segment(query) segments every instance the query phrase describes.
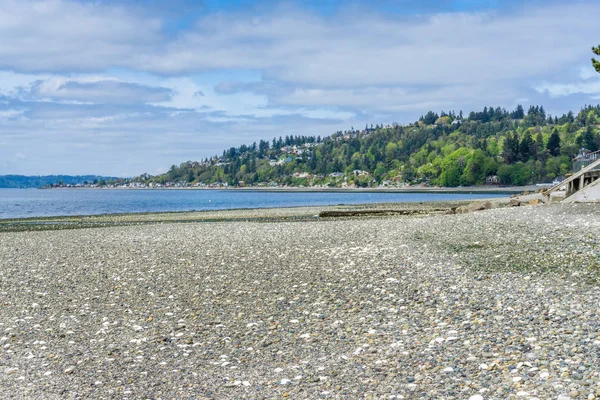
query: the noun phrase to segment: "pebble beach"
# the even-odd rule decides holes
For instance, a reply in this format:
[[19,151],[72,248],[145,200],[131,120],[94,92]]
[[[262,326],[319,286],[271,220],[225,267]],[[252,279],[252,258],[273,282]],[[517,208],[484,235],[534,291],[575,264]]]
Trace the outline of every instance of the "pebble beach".
[[311,399],[600,399],[600,207],[591,204],[503,207],[451,216],[440,212],[348,218],[317,218],[319,211],[338,207],[230,211],[221,213],[124,216],[117,222],[84,229],[0,230],[0,397],[4,399]]

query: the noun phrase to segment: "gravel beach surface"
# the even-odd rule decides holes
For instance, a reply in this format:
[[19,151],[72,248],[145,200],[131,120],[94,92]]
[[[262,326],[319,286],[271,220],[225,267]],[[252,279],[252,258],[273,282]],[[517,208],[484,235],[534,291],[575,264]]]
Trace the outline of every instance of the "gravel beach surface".
[[381,216],[365,218],[317,218],[320,207],[299,212],[274,210],[228,212],[229,221],[180,214],[176,218],[144,217],[144,225],[0,233],[0,397],[4,399],[203,399],[275,398],[468,399],[600,399],[600,208],[596,205],[554,205],[495,209],[460,215]]

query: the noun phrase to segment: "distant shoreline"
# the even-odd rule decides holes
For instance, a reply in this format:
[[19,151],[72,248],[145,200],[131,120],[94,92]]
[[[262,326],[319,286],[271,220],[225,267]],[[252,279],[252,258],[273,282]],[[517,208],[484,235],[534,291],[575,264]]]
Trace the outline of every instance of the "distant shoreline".
[[393,187],[369,188],[320,188],[308,187],[304,188],[296,187],[217,187],[213,188],[203,187],[164,187],[154,188],[108,187],[96,187],[92,188],[82,187],[79,188],[71,187],[39,188],[45,190],[51,190],[55,189],[64,190],[167,190],[200,190],[215,191],[219,190],[226,191],[257,192],[321,192],[344,193],[452,193],[459,194],[482,193],[509,194],[517,194],[527,191],[534,192],[545,186],[530,185],[528,186],[494,187],[420,187],[395,188]]

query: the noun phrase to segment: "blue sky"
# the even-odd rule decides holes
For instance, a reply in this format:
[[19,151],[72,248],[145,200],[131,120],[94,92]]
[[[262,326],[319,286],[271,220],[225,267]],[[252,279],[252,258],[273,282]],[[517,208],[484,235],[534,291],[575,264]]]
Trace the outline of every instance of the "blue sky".
[[512,109],[517,105],[542,104],[553,115],[600,102],[600,76],[590,68],[591,46],[600,44],[600,4],[596,1],[555,2],[500,0],[375,1],[309,0],[286,1],[218,0],[0,0],[0,125],[0,174],[99,174],[128,176],[166,171],[170,165],[222,153],[224,148],[285,135],[328,135],[338,130],[373,123],[411,122],[429,110],[478,110],[488,105]]

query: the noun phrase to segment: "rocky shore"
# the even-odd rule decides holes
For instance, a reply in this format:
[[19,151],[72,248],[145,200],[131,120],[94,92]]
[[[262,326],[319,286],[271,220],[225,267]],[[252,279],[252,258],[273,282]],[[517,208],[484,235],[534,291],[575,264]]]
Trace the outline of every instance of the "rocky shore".
[[431,204],[429,213],[397,213],[345,218],[318,218],[320,211],[350,209],[342,206],[304,209],[248,210],[208,213],[151,214],[94,220],[104,228],[0,232],[0,395],[7,399],[114,399],[366,398],[377,399],[600,399],[600,208],[596,205],[562,205],[497,208],[472,213],[447,215],[436,211],[440,204]]

